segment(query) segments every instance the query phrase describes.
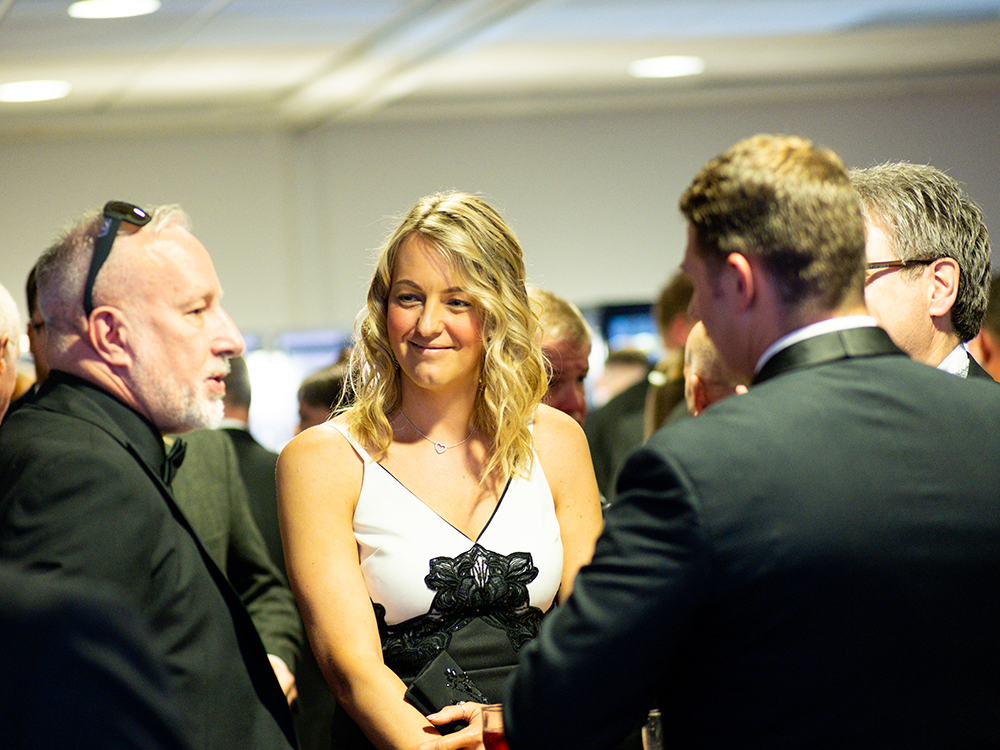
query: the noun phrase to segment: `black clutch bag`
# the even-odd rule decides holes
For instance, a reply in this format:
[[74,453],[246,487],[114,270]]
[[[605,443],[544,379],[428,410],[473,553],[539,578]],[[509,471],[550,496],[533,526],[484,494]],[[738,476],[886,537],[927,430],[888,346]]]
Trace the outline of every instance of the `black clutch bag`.
[[[486,697],[446,651],[442,651],[424,667],[407,690],[405,694],[406,699],[425,716],[436,712],[447,706],[464,701],[483,703],[490,703]],[[436,727],[441,734],[449,734],[467,726],[467,722],[457,721]]]

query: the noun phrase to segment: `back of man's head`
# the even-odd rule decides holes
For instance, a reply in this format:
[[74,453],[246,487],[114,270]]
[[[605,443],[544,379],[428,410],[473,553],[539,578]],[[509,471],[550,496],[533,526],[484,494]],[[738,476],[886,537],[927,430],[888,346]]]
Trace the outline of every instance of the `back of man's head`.
[[747,384],[745,378],[735,374],[724,364],[718,351],[702,323],[698,322],[693,326],[685,347],[684,375],[685,381],[685,397],[690,415],[697,416],[712,404],[737,393],[746,392]]
[[682,348],[694,321],[688,316],[688,310],[693,294],[693,286],[687,275],[679,271],[666,282],[654,304],[652,312],[661,340],[666,348]]
[[19,346],[21,326],[19,315],[15,301],[6,288],[0,285],[0,420],[6,412],[14,392],[17,376],[17,360],[19,356]]
[[816,147],[809,141],[795,136],[759,135],[743,140],[708,162],[681,197],[680,207],[694,231],[699,251],[709,264],[722,264],[731,252],[758,259],[770,275],[787,310],[806,306],[817,311],[831,311],[849,305],[860,305],[863,298],[865,232],[859,204],[842,160],[832,151]]
[[[991,245],[981,210],[964,192],[955,180],[932,166],[899,162],[852,170],[850,176],[861,200],[862,208],[868,223],[879,227],[886,235],[897,260],[906,261],[953,258],[959,265],[958,292],[950,315],[951,325],[962,343],[978,334],[986,309],[991,270]],[[914,278],[922,272],[922,265],[898,270],[907,278]]]
[[300,423],[296,431],[300,432],[311,426],[317,425],[327,420],[333,410],[347,407],[354,401],[354,395],[349,374],[350,366],[348,362],[340,361],[309,374],[301,383],[297,393],[299,403]]
[[224,403],[227,409],[234,408],[249,410],[252,396],[250,373],[246,362],[242,356],[230,358],[230,372],[224,380],[226,388]]
[[37,262],[29,271],[25,286],[25,290],[27,309],[29,316],[34,314],[38,309],[38,302],[37,297],[38,293],[37,278]]
[[547,340],[564,341],[573,345],[590,346],[592,337],[589,326],[579,309],[574,305],[551,291],[533,286],[529,291],[529,297],[535,304],[535,309],[538,314],[543,342]]

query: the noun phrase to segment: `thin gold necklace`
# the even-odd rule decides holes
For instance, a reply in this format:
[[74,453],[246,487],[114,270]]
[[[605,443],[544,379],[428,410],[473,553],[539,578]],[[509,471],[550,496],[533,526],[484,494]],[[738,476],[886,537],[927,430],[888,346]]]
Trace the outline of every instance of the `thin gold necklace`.
[[475,432],[474,428],[470,431],[468,436],[463,440],[453,445],[448,446],[438,441],[433,440],[415,426],[401,409],[400,414],[409,425],[422,437],[429,442],[433,444],[435,451],[439,454],[443,454],[448,450],[460,446],[469,440]]

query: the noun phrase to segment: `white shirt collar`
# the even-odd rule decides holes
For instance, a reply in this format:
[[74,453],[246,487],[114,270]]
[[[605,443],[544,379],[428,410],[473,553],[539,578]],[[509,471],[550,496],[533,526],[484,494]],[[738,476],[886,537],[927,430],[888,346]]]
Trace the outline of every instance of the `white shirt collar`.
[[241,420],[236,419],[232,418],[224,418],[221,422],[219,426],[221,428],[237,428],[247,430],[247,424]]
[[794,344],[807,339],[827,333],[851,329],[876,326],[875,318],[865,315],[853,315],[829,318],[800,328],[778,339],[768,347],[758,360],[754,371],[758,374],[766,362],[778,352]]
[[969,356],[964,346],[960,343],[936,368],[963,378],[967,378],[970,367]]

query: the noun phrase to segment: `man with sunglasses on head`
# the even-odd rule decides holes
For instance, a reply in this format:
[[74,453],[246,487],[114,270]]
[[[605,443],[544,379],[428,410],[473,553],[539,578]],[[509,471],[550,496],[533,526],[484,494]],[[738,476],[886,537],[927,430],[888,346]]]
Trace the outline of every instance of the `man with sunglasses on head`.
[[0,431],[0,558],[38,575],[112,586],[145,617],[153,651],[166,665],[172,693],[180,699],[184,726],[193,748],[286,748],[296,746],[288,707],[249,615],[175,503],[169,484],[184,452],[179,439],[168,456],[161,436],[219,424],[229,358],[243,351],[242,336],[221,305],[221,288],[208,252],[189,230],[185,215],[178,207],[160,207],[150,213],[126,203],[110,202],[101,213],[84,217],[38,260],[38,303],[45,323],[50,373],[33,401],[15,412]]
[[891,163],[850,171],[851,180],[860,197],[866,224],[866,252],[868,263],[865,285],[865,301],[870,313],[889,334],[894,343],[913,359],[962,377],[990,378],[962,346],[978,334],[987,308],[991,269],[991,245],[981,211],[953,179],[931,166],[902,163]]

